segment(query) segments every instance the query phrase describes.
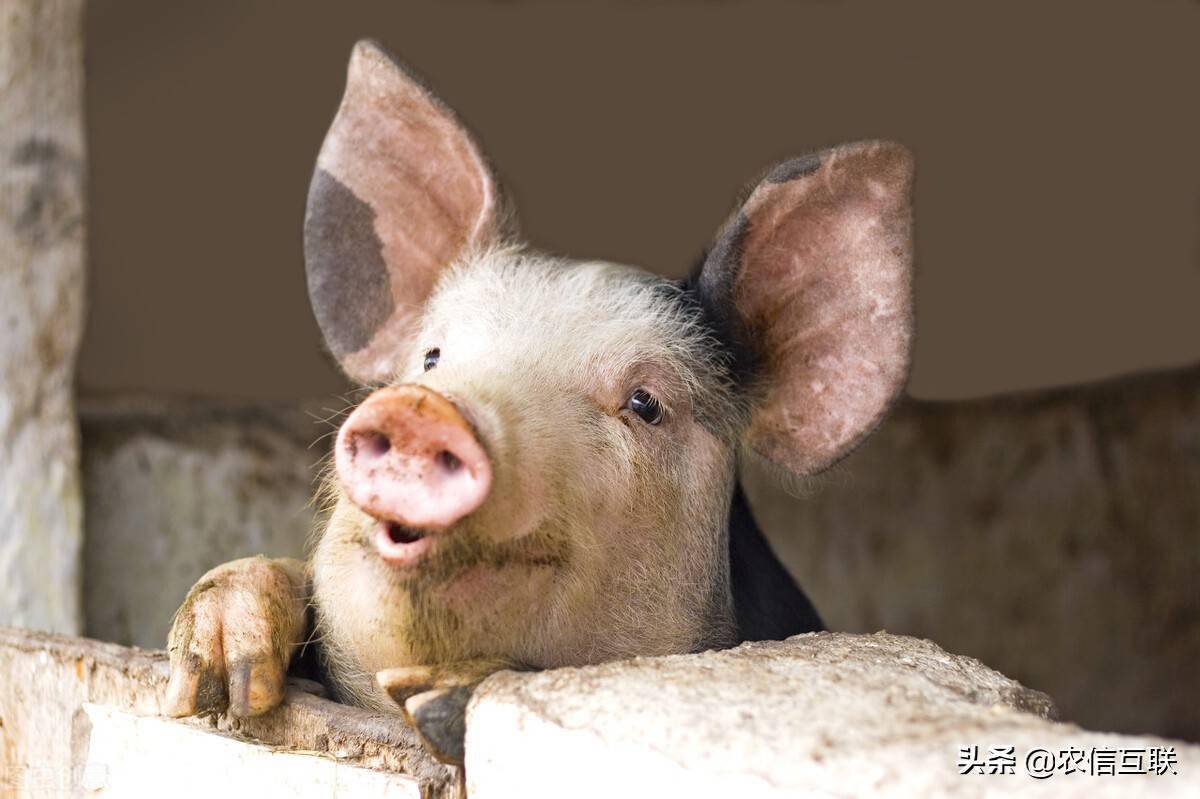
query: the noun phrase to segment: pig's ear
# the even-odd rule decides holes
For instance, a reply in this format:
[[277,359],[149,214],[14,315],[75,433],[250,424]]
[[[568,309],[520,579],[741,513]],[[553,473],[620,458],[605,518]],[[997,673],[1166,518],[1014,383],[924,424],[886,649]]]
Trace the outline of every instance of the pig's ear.
[[756,389],[746,443],[766,459],[799,475],[824,470],[848,452],[877,425],[906,380],[912,331],[911,294],[911,190],[914,160],[904,147],[884,141],[850,144],[780,164],[766,176],[722,230],[698,276],[697,291],[720,331],[732,341],[741,371]]
[[496,181],[476,144],[454,114],[373,42],[363,41],[353,49],[343,100],[321,148],[309,191],[304,236],[308,288],[314,311],[328,346],[350,376],[365,383],[390,380],[409,356],[421,311],[442,270],[471,251],[489,246],[501,235],[506,220]]

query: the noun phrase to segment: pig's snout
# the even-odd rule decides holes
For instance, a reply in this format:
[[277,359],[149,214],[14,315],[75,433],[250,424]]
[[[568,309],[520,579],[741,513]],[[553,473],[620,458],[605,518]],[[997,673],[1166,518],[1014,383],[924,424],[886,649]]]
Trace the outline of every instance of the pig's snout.
[[485,499],[492,484],[490,460],[468,422],[448,398],[421,385],[404,385],[377,390],[350,415],[339,431],[335,457],[338,476],[351,501],[367,513],[382,520],[416,528],[446,528],[476,509]]

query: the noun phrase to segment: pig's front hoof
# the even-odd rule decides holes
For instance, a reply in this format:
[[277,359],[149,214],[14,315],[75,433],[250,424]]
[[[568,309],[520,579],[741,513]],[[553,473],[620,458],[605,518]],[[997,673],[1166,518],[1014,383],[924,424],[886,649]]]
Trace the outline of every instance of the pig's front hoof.
[[444,763],[462,765],[464,761],[465,717],[466,707],[476,686],[460,686],[451,688],[442,688],[420,693],[407,699],[403,705],[405,717],[418,733],[427,749],[433,756]]
[[256,557],[227,563],[210,571],[191,590],[175,616],[168,640],[171,673],[163,705],[164,715],[178,717],[227,711],[233,716],[244,717],[258,715],[273,709],[282,701],[286,688],[286,669],[294,647],[303,631],[306,600],[301,586],[295,583],[303,578],[289,562]]
[[376,675],[377,682],[402,709],[407,720],[416,731],[429,752],[440,761],[455,765],[463,764],[466,707],[475,688],[485,677],[497,671],[515,667],[511,662],[496,660],[480,660],[429,666],[408,666],[383,670]]

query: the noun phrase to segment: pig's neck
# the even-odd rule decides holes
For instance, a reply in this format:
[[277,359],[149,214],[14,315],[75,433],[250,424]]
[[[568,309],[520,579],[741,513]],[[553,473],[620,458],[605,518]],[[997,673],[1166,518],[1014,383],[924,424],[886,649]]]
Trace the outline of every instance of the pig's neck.
[[728,524],[731,583],[739,641],[780,640],[799,633],[824,630],[824,626],[810,600],[797,585],[777,557],[754,519],[739,480],[732,498]]

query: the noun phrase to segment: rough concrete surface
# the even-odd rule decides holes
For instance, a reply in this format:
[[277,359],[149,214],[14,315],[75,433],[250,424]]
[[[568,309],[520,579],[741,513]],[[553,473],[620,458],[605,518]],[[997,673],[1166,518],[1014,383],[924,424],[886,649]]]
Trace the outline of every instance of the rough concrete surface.
[[[1053,709],[1048,697],[1017,684],[971,658],[951,655],[928,641],[887,634],[861,635],[825,633],[799,636],[780,642],[751,643],[722,652],[652,658],[533,674],[502,673],[485,680],[468,707],[466,776],[470,798],[661,796],[714,797],[856,796],[943,796],[1040,795],[1093,797],[1194,796],[1200,789],[1200,747],[1165,740],[1094,733],[1046,719]],[[1045,779],[1030,777],[1025,763],[1029,750],[1042,748],[1054,753],[1073,747],[1080,750],[1173,748],[1177,766],[1163,775],[1094,776],[1053,772]],[[981,759],[989,761],[992,747],[1014,747],[1014,773],[960,774],[960,747],[979,746]]]
[[208,404],[182,401],[160,402],[134,398],[121,401],[88,401],[81,406],[84,447],[83,467],[86,506],[85,585],[87,634],[104,640],[149,647],[164,646],[172,613],[201,574],[224,561],[262,553],[274,557],[301,557],[313,525],[316,466],[325,449],[313,443],[332,427],[318,423],[317,409],[214,407]]
[[[91,735],[94,718],[107,718],[100,737],[125,728],[139,735],[170,735],[186,743],[184,730],[163,732],[164,726],[204,732],[276,751],[333,759],[337,764],[392,774],[400,790],[415,780],[423,797],[453,799],[461,796],[457,771],[433,761],[416,742],[414,734],[400,719],[342,706],[292,686],[283,707],[259,717],[239,721],[223,715],[201,719],[162,720],[161,724],[137,724],[130,717],[157,717],[161,711],[168,671],[165,652],[136,649],[83,639],[41,634],[13,628],[0,628],[0,799],[67,795],[81,780],[104,778],[119,784],[132,776],[119,770],[128,764],[102,762],[104,753],[150,751],[152,742],[98,740],[101,750],[92,751]],[[193,786],[210,784],[203,778],[190,779],[190,770],[203,769],[208,776],[239,767],[254,753],[234,746],[222,746],[230,761],[200,759],[196,752],[213,750],[209,747],[176,753],[176,783],[160,786],[163,795],[194,796]],[[362,778],[357,785],[379,785],[378,777]],[[297,799],[329,793],[290,793]],[[225,788],[241,796],[237,785],[227,784]],[[112,712],[89,710],[85,705],[107,708]],[[170,754],[157,748],[155,758]],[[354,772],[338,771],[344,780]],[[364,795],[347,789],[346,796]]]
[[[751,471],[746,484],[756,513],[779,553],[814,600],[831,629],[865,633],[881,629],[918,635],[983,660],[1054,697],[1064,717],[1093,728],[1200,739],[1200,682],[1193,677],[1200,654],[1200,429],[1200,368],[1031,395],[952,403],[905,402],[861,449],[793,498],[762,473]],[[313,422],[330,414],[312,402],[308,411],[140,401],[91,401],[82,405],[85,485],[88,499],[87,598],[89,635],[126,643],[161,646],[172,613],[186,590],[209,566],[247,554],[296,555],[311,523],[308,496],[313,465],[324,452],[323,441],[308,447],[332,427]]]
[[[167,674],[165,653],[0,627],[0,798],[58,795],[80,786],[100,795],[118,795],[122,786],[145,786],[156,773],[170,795],[211,797],[215,775],[247,776],[224,790],[255,785],[281,767],[312,780],[279,780],[293,797],[337,795],[411,795],[414,786],[425,798],[461,797],[464,786],[472,798],[565,796],[979,796],[1042,793],[1067,796],[1186,796],[1200,791],[1200,747],[1161,739],[1093,733],[1050,721],[1051,700],[966,657],[951,655],[928,641],[892,635],[812,634],[718,652],[650,658],[537,673],[501,672],[484,681],[468,706],[465,787],[459,771],[431,761],[398,716],[384,716],[336,704],[292,686],[282,707],[256,719],[159,719]],[[1065,749],[1144,751],[1171,747],[1175,758],[1165,774],[1101,776],[1057,773],[1042,781],[1027,776],[1026,754],[1038,746],[1055,753]],[[960,774],[961,747],[979,746],[978,759],[991,763],[991,747],[1014,746],[1013,774]],[[139,756],[154,760],[140,769],[125,761]],[[333,771],[305,758],[333,760]]]
[[906,402],[855,454],[793,498],[759,473],[746,482],[752,506],[780,555],[815,602],[830,629],[857,632],[887,630],[931,639],[951,650],[974,656],[1025,684],[1050,693],[1066,717],[1087,727],[1200,740],[1200,579],[1200,367],[1053,391],[966,402]]
[[73,404],[74,365],[82,326],[85,244],[84,185],[82,0],[0,0],[0,589],[0,622],[66,632],[81,630],[80,583],[82,532],[77,433]]

